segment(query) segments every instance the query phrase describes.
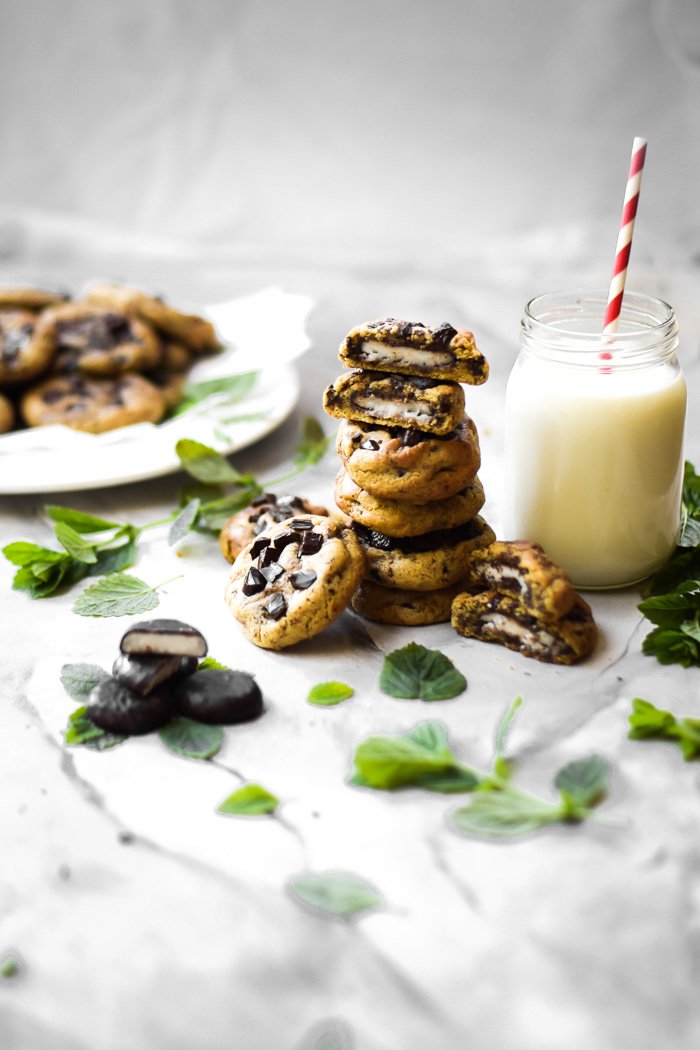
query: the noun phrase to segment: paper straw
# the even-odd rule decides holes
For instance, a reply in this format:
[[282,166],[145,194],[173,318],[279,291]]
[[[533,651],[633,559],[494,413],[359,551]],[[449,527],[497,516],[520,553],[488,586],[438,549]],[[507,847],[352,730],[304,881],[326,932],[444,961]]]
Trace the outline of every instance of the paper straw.
[[[640,137],[634,137],[629,172],[627,180],[620,227],[616,247],[616,252],[608,298],[603,331],[603,336],[612,336],[617,331],[622,304],[635,220],[638,205],[641,177],[646,155],[647,139]],[[601,359],[610,360],[613,354],[606,350],[600,353]]]

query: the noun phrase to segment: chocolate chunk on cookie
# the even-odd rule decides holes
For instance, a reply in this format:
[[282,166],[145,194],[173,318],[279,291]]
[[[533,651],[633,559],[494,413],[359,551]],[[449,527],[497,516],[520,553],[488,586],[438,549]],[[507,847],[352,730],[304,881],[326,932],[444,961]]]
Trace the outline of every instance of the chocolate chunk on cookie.
[[412,429],[385,427],[344,419],[339,426],[336,444],[336,450],[347,472],[359,487],[378,497],[417,502],[444,499],[462,490],[473,482],[481,463],[479,443],[475,424],[466,415],[453,432],[443,437]]
[[447,322],[433,328],[418,322],[410,322],[387,318],[357,326],[350,331],[340,346],[339,358],[346,366],[461,382],[473,385],[482,384],[488,377],[488,365],[482,353],[477,349],[473,334],[466,330],[457,330]]
[[520,541],[497,541],[482,551],[476,552],[470,560],[469,575],[470,582],[479,589],[496,591],[514,596],[537,616],[546,620],[556,620],[565,615],[575,604],[576,594],[570,579],[562,569],[549,559],[539,544]]
[[440,435],[447,435],[457,427],[464,417],[464,394],[461,386],[457,383],[423,377],[406,376],[375,371],[354,370],[341,376],[325,390],[323,403],[325,411],[331,416],[419,430]]
[[164,399],[157,388],[140,375],[131,374],[112,379],[89,378],[74,374],[52,377],[30,388],[21,399],[21,413],[29,426],[40,426],[57,424],[92,433],[100,433],[138,422],[159,422],[165,411]]
[[86,714],[93,723],[106,731],[127,735],[141,735],[154,731],[167,723],[172,715],[173,702],[170,694],[163,689],[155,690],[146,698],[140,697],[115,678],[111,677],[99,682],[90,692],[86,706]]
[[450,529],[435,531],[414,537],[394,538],[356,523],[354,527],[366,556],[368,578],[386,587],[405,590],[428,591],[448,586],[463,579],[467,574],[471,557],[474,551],[486,547],[494,541],[495,534],[489,525],[478,515],[466,524]]
[[35,341],[54,357],[54,371],[61,373],[79,372],[91,376],[115,376],[156,367],[161,354],[160,342],[152,328],[135,317],[129,316],[125,312],[79,301],[52,308],[42,314],[36,326]]
[[54,350],[43,345],[35,336],[36,318],[33,314],[25,310],[5,310],[0,313],[0,386],[13,385],[25,382],[38,376],[47,369],[54,355]]
[[247,638],[255,644],[268,649],[281,649],[316,635],[336,619],[346,607],[364,572],[365,561],[361,546],[352,529],[341,520],[315,515],[304,516],[269,526],[236,557],[224,596],[232,613],[241,625]]
[[467,488],[449,498],[425,502],[411,502],[377,498],[359,487],[345,471],[341,469],[336,479],[335,495],[337,506],[356,522],[393,537],[417,536],[443,528],[452,528],[464,524],[474,518],[484,504],[485,496],[480,480],[476,478]]
[[253,676],[245,672],[213,669],[201,671],[174,686],[173,693],[176,708],[179,714],[197,721],[211,724],[226,725],[249,721],[258,717],[263,711],[262,693]]
[[166,336],[183,344],[196,354],[219,349],[220,341],[212,324],[200,315],[186,314],[170,306],[157,296],[149,295],[140,290],[106,282],[93,282],[85,288],[84,296],[87,301],[112,309],[122,310],[150,324]]
[[273,524],[279,523],[300,514],[324,516],[328,515],[327,509],[298,496],[288,495],[277,496],[271,492],[266,492],[254,500],[250,505],[227,520],[220,533],[219,541],[223,556],[229,563],[233,563],[240,552],[257,536]]
[[464,587],[463,582],[432,590],[401,590],[385,587],[370,580],[364,579],[352,598],[352,609],[365,618],[373,621],[389,624],[408,626],[420,626],[448,622],[451,615],[452,602]]
[[546,620],[535,615],[533,609],[514,596],[492,590],[477,594],[464,593],[456,597],[453,603],[451,621],[456,631],[463,636],[499,644],[524,655],[545,662],[570,665],[588,655],[594,648],[597,636],[597,630],[588,605],[580,596],[575,596],[574,604],[564,616],[557,620]]

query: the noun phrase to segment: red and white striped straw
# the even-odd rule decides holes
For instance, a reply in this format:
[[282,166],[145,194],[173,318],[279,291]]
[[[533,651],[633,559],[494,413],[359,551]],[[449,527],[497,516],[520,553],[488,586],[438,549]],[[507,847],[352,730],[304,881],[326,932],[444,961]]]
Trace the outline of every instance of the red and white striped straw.
[[[641,179],[646,154],[647,140],[641,137],[634,137],[629,172],[626,187],[620,229],[617,241],[615,257],[604,322],[603,335],[613,335],[617,330],[622,304],[635,220],[638,204]],[[602,353],[601,357],[610,358],[610,353]]]

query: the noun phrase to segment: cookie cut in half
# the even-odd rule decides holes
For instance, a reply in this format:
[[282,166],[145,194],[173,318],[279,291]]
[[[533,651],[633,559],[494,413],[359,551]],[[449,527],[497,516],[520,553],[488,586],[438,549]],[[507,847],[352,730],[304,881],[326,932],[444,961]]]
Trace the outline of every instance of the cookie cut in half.
[[516,597],[491,590],[476,594],[462,593],[453,601],[451,621],[454,628],[462,636],[499,644],[539,661],[560,664],[572,664],[591,653],[597,638],[597,630],[588,604],[576,594],[574,603],[566,615],[557,620],[546,620],[539,617]]
[[249,640],[264,649],[282,649],[316,635],[340,616],[348,604],[365,571],[365,558],[358,539],[350,526],[335,518],[302,514],[272,526],[259,534],[235,559],[225,593],[225,600]]
[[341,376],[325,390],[323,403],[325,411],[331,416],[414,429],[445,436],[456,428],[464,417],[464,392],[458,383],[422,377],[407,376],[376,371],[355,370]]
[[482,384],[488,377],[488,363],[476,346],[473,334],[466,330],[459,331],[447,322],[433,328],[418,322],[406,322],[392,317],[357,326],[350,331],[341,345],[339,353],[340,359],[346,366],[461,382],[473,385]]
[[556,620],[567,614],[576,602],[576,592],[568,575],[546,555],[539,544],[522,541],[496,541],[484,550],[475,553],[470,561],[469,578],[472,584],[482,590],[493,590],[513,596],[537,616],[545,620]]

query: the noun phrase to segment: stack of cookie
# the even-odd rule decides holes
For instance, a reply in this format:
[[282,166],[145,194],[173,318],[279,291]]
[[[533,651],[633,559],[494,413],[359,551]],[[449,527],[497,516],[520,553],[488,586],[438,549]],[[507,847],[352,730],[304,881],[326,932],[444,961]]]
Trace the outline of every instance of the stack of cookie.
[[159,299],[136,289],[97,281],[88,286],[80,300],[70,301],[65,294],[35,288],[0,288],[0,434],[20,425],[39,426],[60,423],[86,432],[99,433],[136,422],[158,422],[180,399],[189,368],[200,355],[217,349],[220,342],[211,324],[205,318],[180,312]]
[[463,384],[479,385],[488,378],[488,366],[469,331],[458,331],[447,323],[435,328],[389,318],[353,328],[341,345],[339,359],[354,370],[339,377],[324,393],[325,412],[341,420],[336,447],[343,464],[336,481],[336,503],[350,518],[367,560],[367,572],[352,601],[353,609],[370,620],[412,626],[449,621],[453,598],[464,589],[472,552],[493,543],[494,533],[478,513],[484,502],[484,491],[479,480],[480,454],[477,430],[465,411]]
[[476,552],[470,562],[467,584],[469,589],[455,598],[452,607],[452,624],[461,635],[499,644],[541,661],[560,664],[571,664],[591,653],[598,635],[590,607],[576,592],[569,578],[562,569],[550,560],[539,545],[522,541],[499,542],[483,550]]

